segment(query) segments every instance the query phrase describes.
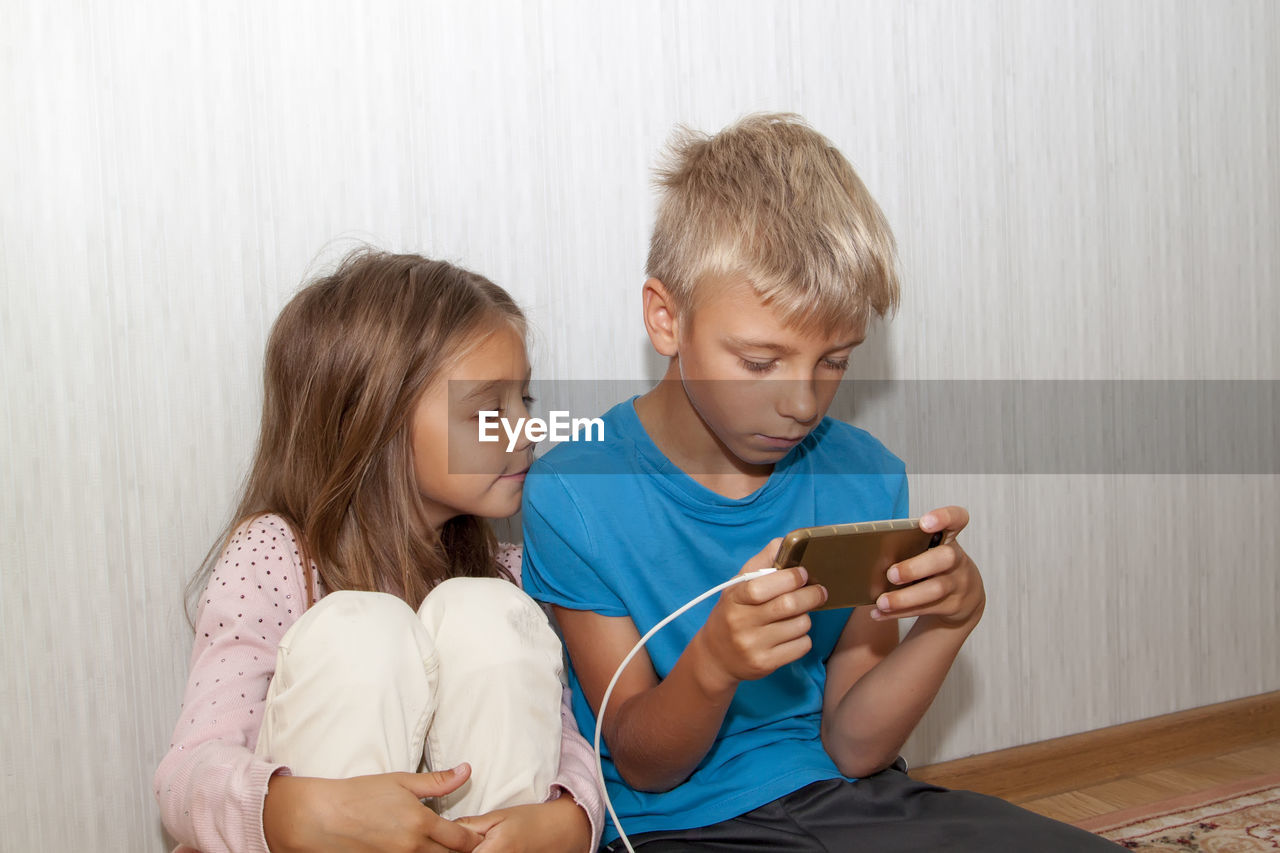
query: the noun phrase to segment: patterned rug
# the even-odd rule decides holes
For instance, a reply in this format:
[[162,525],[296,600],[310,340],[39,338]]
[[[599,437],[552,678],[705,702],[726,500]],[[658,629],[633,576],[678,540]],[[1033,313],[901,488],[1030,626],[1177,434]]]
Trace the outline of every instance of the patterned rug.
[[1271,774],[1159,802],[1095,817],[1076,824],[1130,849],[1160,853],[1247,853],[1280,850],[1280,774]]

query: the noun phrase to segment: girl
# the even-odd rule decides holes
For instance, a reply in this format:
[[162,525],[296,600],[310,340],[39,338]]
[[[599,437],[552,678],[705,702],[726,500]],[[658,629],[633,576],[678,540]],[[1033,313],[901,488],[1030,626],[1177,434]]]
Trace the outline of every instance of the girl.
[[529,377],[523,315],[507,293],[477,274],[417,256],[360,250],[294,297],[278,317],[267,345],[262,426],[254,463],[232,524],[192,585],[201,589],[191,670],[173,742],[154,779],[164,823],[177,840],[207,853],[226,851],[589,851],[598,843],[602,824],[591,750],[578,734],[562,691],[561,646],[538,607],[518,589],[519,549],[499,547],[486,519],[511,516],[518,508],[533,446],[479,442],[478,412],[525,417]]

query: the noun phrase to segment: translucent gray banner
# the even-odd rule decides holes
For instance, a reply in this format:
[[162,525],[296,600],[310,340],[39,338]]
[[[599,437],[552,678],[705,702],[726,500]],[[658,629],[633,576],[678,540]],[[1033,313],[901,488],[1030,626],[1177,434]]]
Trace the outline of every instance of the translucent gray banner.
[[[909,472],[924,474],[1138,474],[1227,475],[1280,473],[1280,380],[846,380],[817,389],[819,395],[835,393],[827,414],[868,431],[905,462]],[[548,420],[554,411],[563,420],[594,418],[619,402],[652,389],[652,382],[637,380],[534,380],[530,416]],[[762,424],[789,425],[776,411],[777,401],[807,390],[788,381],[763,379],[689,383],[694,397],[710,392],[760,416]],[[577,473],[624,473],[606,454]],[[463,454],[450,445],[450,471],[477,471]],[[556,445],[547,439],[538,446],[538,455]]]

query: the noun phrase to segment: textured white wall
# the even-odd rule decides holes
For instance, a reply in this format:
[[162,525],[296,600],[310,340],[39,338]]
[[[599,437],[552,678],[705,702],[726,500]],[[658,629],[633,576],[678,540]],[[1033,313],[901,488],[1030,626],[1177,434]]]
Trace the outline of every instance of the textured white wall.
[[[164,850],[149,783],[176,716],[190,640],[181,611],[182,588],[227,514],[255,434],[261,349],[271,318],[307,273],[357,239],[459,260],[511,289],[540,330],[536,369],[544,378],[637,378],[653,374],[637,303],[652,204],[647,171],[675,122],[713,130],[755,109],[800,111],[844,149],[884,207],[899,237],[905,273],[904,308],[855,363],[858,376],[917,379],[1280,379],[1275,326],[1280,310],[1280,4],[1255,2],[1072,2],[258,3],[4,1],[0,5],[0,262],[4,420],[0,555],[1,850]],[[953,500],[971,506],[970,547],[984,569],[991,607],[907,753],[916,762],[962,755],[1280,688],[1277,567],[1280,490],[1275,476],[924,475],[914,479],[914,510]]]

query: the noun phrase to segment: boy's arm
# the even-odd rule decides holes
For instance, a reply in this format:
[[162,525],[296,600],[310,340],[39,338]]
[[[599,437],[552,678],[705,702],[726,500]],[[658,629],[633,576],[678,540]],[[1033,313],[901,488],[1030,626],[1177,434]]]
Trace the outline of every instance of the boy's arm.
[[[920,527],[931,532],[945,530],[944,544],[898,566],[897,589],[882,596],[877,607],[856,608],[828,661],[821,736],[825,748],[843,774],[855,777],[867,776],[889,766],[935,697],[963,643],[981,618],[986,599],[977,567],[954,539],[968,522],[968,513],[958,507],[948,507],[923,516]],[[897,618],[918,617],[915,624],[899,645]]]
[[[618,771],[631,786],[646,791],[666,791],[686,780],[712,747],[739,681],[759,678],[804,655],[810,648],[808,611],[822,604],[826,592],[819,587],[806,588],[803,570],[793,569],[767,575],[726,589],[707,620],[664,679],[659,680],[646,653],[640,651],[619,679],[606,710],[602,732]],[[641,636],[630,618],[554,607],[565,643],[588,702],[596,712],[616,668]],[[775,539],[743,567],[744,573],[769,566],[779,544]]]
[[[706,684],[699,675],[696,654],[686,651],[667,678],[660,682],[645,651],[641,651],[631,662],[612,693],[601,733],[622,776],[634,789],[654,791],[666,790],[682,782],[710,748],[733,694],[733,689]],[[584,693],[595,713],[616,667],[641,636],[630,618],[604,616],[591,612],[553,608]],[[637,755],[639,745],[644,745],[646,755]]]

